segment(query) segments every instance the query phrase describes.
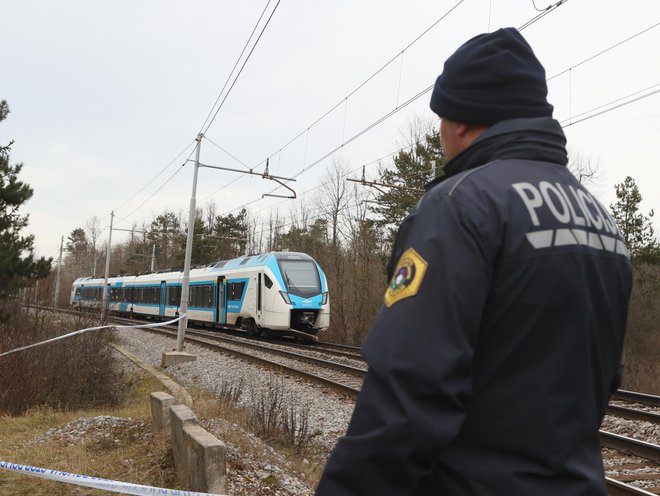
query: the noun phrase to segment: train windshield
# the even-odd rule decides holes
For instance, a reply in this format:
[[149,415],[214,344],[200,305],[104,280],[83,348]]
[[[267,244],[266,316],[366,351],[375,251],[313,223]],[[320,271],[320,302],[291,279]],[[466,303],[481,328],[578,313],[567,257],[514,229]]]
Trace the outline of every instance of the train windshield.
[[279,260],[283,278],[289,293],[300,296],[305,297],[316,295],[321,293],[321,289],[320,278],[315,263],[310,260]]

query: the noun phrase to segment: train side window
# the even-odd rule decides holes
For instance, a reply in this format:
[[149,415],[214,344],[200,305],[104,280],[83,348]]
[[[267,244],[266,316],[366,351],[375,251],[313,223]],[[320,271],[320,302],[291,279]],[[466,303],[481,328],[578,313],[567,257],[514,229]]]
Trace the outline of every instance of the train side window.
[[236,301],[241,300],[245,286],[245,282],[235,282],[231,283],[228,283],[227,288],[227,293],[228,295],[226,299]]
[[213,285],[195,285],[190,287],[190,305],[194,307],[201,308],[209,308],[213,306],[212,303]]
[[213,285],[205,285],[204,288],[204,299],[205,307],[210,308],[214,307],[213,302]]
[[167,304],[171,306],[178,306],[180,301],[180,286],[168,286],[167,289]]
[[273,286],[273,282],[272,281],[269,277],[268,275],[264,274],[264,280],[265,286],[269,289]]

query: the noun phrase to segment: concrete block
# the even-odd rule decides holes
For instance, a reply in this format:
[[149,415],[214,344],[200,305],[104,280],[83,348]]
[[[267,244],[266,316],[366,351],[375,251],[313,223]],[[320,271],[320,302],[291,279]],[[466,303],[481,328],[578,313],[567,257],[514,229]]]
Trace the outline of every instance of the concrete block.
[[172,405],[169,410],[170,412],[170,424],[174,463],[179,480],[186,483],[188,479],[189,469],[189,457],[184,426],[197,425],[197,418],[190,408],[184,405]]
[[172,396],[164,392],[155,392],[150,394],[150,402],[153,426],[155,431],[159,432],[163,432],[168,435],[171,435],[170,424],[170,414],[169,409],[175,402],[175,398]]
[[189,470],[188,487],[193,491],[225,494],[227,490],[226,449],[224,443],[198,425],[184,425],[184,431],[188,447],[189,458],[188,462]]
[[172,351],[170,352],[165,352],[162,354],[161,365],[164,368],[173,365],[190,361],[196,360],[196,356],[190,353],[184,352]]

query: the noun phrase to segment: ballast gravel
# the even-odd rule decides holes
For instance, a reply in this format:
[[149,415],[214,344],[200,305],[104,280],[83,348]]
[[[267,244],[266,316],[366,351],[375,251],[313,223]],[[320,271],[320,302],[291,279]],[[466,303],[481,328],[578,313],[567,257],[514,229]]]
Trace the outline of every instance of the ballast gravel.
[[[323,456],[328,456],[339,437],[345,433],[354,407],[353,400],[333,391],[284,374],[277,374],[272,371],[241,359],[206,349],[193,343],[186,343],[186,351],[195,355],[197,360],[168,367],[165,372],[182,386],[191,389],[200,388],[218,396],[225,396],[230,392],[238,389],[242,391],[237,403],[241,406],[252,409],[276,390],[284,395],[283,402],[293,407],[297,415],[305,415],[316,450]],[[230,494],[263,494],[303,496],[313,493],[313,488],[308,488],[297,478],[295,473],[289,473],[283,457],[279,463],[271,462],[272,457],[263,457],[267,461],[242,459],[236,447],[228,446],[229,457],[242,460],[240,465],[252,467],[247,476],[244,470],[238,478],[229,474]],[[116,334],[118,344],[139,357],[146,363],[156,368],[160,367],[162,353],[173,350],[175,343],[172,339],[133,329],[120,329]],[[277,481],[267,492],[255,492],[257,486],[262,487]],[[213,423],[203,426],[213,433]],[[274,450],[264,445],[263,450],[272,454]],[[215,419],[216,423],[222,423],[223,419]],[[255,437],[253,443],[261,443]],[[237,484],[242,487],[231,487]]]

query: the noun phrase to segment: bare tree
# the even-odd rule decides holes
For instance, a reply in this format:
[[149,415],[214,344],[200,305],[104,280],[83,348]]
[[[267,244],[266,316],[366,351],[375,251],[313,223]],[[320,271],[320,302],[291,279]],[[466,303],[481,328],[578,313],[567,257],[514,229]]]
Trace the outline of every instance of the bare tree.
[[601,163],[591,157],[586,157],[579,152],[574,153],[569,149],[569,159],[568,168],[578,180],[581,184],[598,186],[602,171]]
[[330,237],[331,243],[334,249],[338,248],[340,235],[343,227],[340,224],[340,218],[348,209],[350,202],[350,195],[348,186],[345,178],[347,174],[348,163],[341,159],[335,159],[326,171],[320,193],[317,201],[319,210],[324,217],[329,220],[330,226]]
[[279,211],[276,209],[274,213],[272,211],[269,213],[268,224],[267,223],[268,229],[268,251],[275,251],[278,247],[278,239],[281,231],[279,216]]
[[95,215],[86,221],[86,230],[89,235],[90,243],[90,258],[92,262],[92,272],[95,276],[97,273],[97,265],[100,254],[100,249],[97,249],[97,245],[102,231],[99,220]]

